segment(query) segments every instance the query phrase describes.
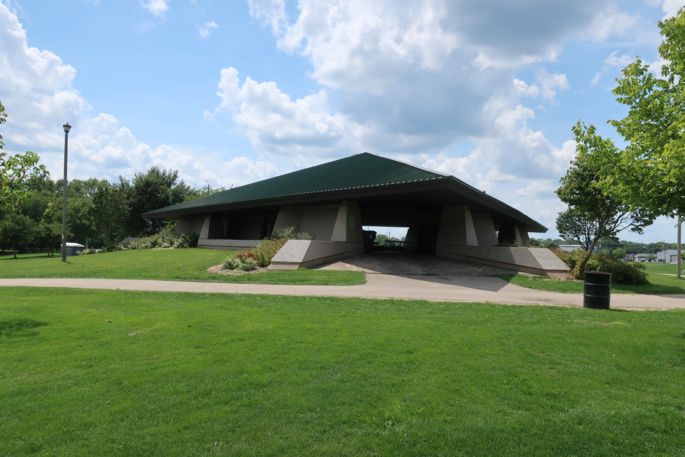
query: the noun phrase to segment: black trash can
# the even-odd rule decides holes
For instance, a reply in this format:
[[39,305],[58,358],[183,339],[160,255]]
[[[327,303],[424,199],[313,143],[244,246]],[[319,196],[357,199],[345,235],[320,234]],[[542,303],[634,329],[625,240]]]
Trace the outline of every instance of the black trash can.
[[584,308],[601,309],[610,309],[611,273],[597,272],[585,272],[584,291],[584,297],[583,304]]

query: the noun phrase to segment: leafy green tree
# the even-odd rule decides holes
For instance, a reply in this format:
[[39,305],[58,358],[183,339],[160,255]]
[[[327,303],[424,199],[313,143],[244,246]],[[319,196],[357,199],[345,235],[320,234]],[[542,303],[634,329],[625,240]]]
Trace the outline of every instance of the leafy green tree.
[[676,16],[659,22],[659,27],[663,40],[658,49],[663,62],[660,76],[654,74],[648,65],[638,59],[623,69],[614,92],[618,102],[628,107],[628,112],[623,119],[610,121],[628,143],[616,173],[606,180],[605,189],[635,208],[645,208],[659,215],[678,217],[679,226],[685,211],[685,8],[681,8]]
[[626,250],[624,248],[619,247],[615,248],[611,251],[612,258],[613,257],[617,259],[621,259],[625,258],[626,254]]
[[119,184],[111,184],[106,181],[100,181],[92,197],[94,218],[97,232],[103,236],[103,245],[109,249],[120,241],[126,236],[127,230],[126,226],[129,215],[129,189],[127,184],[120,180]]
[[16,260],[18,249],[27,245],[31,239],[32,221],[25,215],[18,213],[11,213],[0,219],[0,245],[10,247],[13,253],[13,256]]
[[149,234],[158,232],[164,225],[161,221],[147,221],[142,215],[146,212],[166,206],[182,202],[194,194],[194,190],[179,179],[177,170],[163,170],[157,167],[152,167],[145,173],[135,174],[131,185],[130,212],[128,226],[130,235]]
[[23,205],[27,203],[31,195],[31,190],[29,183],[34,180],[45,179],[49,174],[46,167],[40,163],[40,157],[35,153],[30,151],[21,154],[17,154],[0,158],[0,210],[10,214],[19,211]]
[[61,225],[59,221],[61,214],[60,206],[55,202],[49,202],[46,206],[39,223],[35,228],[33,237],[35,245],[40,248],[46,248],[48,256],[52,256],[54,248],[58,246],[61,242]]
[[568,209],[559,214],[556,223],[560,236],[572,239],[579,243],[586,252],[579,265],[580,277],[584,275],[586,265],[598,242],[602,239],[615,237],[619,232],[628,229],[638,233],[642,233],[643,227],[654,222],[651,214],[641,209],[633,209],[604,191],[602,184],[603,178],[615,168],[620,157],[619,151],[610,139],[601,138],[593,125],[587,126],[579,122],[572,128],[576,142],[576,156],[566,174],[561,179],[561,185],[556,192],[560,199],[568,205]]

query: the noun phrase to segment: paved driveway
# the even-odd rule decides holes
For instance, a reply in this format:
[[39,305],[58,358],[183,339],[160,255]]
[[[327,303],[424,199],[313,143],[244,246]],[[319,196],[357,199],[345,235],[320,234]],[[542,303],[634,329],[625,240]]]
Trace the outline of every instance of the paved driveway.
[[[55,278],[35,279],[0,279],[0,286],[61,287],[88,289],[115,289],[139,291],[148,291],[279,295],[409,299],[456,302],[486,302],[508,304],[529,304],[563,306],[582,306],[582,294],[566,294],[529,289],[516,286],[495,277],[467,276],[402,276],[383,274],[369,274],[367,284],[351,286],[325,286],[246,284],[145,280],[96,279],[59,279]],[[612,298],[612,308],[630,310],[659,310],[685,308],[685,296],[664,296],[625,294],[614,294]]]

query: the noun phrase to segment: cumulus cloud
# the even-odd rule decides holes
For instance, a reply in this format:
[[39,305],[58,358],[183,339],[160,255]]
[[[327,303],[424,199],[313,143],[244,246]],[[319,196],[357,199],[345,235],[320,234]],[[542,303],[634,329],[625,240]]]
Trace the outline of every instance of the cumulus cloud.
[[[364,127],[352,130],[363,135],[357,139],[366,149],[400,153],[438,152],[457,142],[480,136],[488,127],[478,115],[492,96],[508,91],[518,69],[530,63],[553,59],[569,36],[587,38],[589,28],[599,20],[615,17],[615,26],[608,27],[597,39],[624,32],[629,17],[608,0],[593,0],[582,2],[551,2],[544,0],[529,0],[513,3],[503,0],[493,2],[424,0],[409,3],[401,9],[391,0],[368,2],[360,0],[341,1],[301,0],[292,18],[287,17],[285,3],[281,0],[249,0],[250,13],[272,30],[278,46],[286,52],[297,53],[308,59],[312,65],[311,77],[323,88],[337,95],[336,120],[343,116],[350,124]],[[545,104],[552,104],[557,93],[570,87],[565,75],[543,73],[527,89],[527,96],[536,96]]]
[[[573,141],[554,146],[541,130],[529,126],[536,112],[524,103],[528,101],[544,108],[554,104],[559,93],[571,89],[567,75],[539,69],[530,82],[517,77],[517,72],[526,66],[556,59],[568,38],[595,42],[626,36],[637,20],[609,0],[591,0],[583,2],[551,2],[544,0],[478,2],[474,0],[419,0],[399,9],[393,0],[370,2],[359,0],[338,1],[302,0],[290,11],[283,0],[248,0],[250,15],[272,31],[277,45],[283,52],[301,55],[311,63],[310,77],[321,87],[309,95],[294,100],[273,82],[257,82],[247,76],[241,81],[235,68],[225,68],[220,74],[218,106],[208,117],[229,113],[234,125],[247,136],[255,150],[276,156],[319,157],[367,150],[394,156],[441,171],[448,171],[494,192],[545,192],[554,187],[574,153]],[[549,214],[554,205],[545,202],[534,209],[533,215]],[[527,206],[540,199],[521,199]],[[544,199],[557,200],[553,194]]]
[[570,85],[567,76],[562,73],[550,73],[543,69],[538,72],[534,83],[529,84],[522,80],[515,78],[513,82],[515,93],[528,97],[539,98],[548,104],[553,104],[559,91],[566,91],[570,89]]
[[620,54],[618,51],[614,50],[604,59],[603,64],[599,71],[594,76],[591,82],[594,86],[601,81],[605,74],[618,68],[622,69],[623,68],[635,60],[635,57],[628,54]]
[[164,20],[169,9],[169,6],[167,0],[144,0],[140,3],[143,9],[153,16],[156,19],[160,20]]
[[275,82],[258,82],[248,77],[241,83],[238,72],[234,67],[221,69],[218,94],[220,101],[218,107],[210,117],[226,112],[231,113],[233,121],[248,138],[256,151],[280,155],[301,156],[320,156],[342,154],[357,150],[358,144],[354,144],[354,139],[360,136],[361,126],[353,124],[343,115],[333,113],[325,90],[294,100],[287,94],[281,91]]
[[660,7],[664,13],[664,16],[667,17],[675,16],[680,9],[685,6],[681,0],[647,0],[647,3]]
[[194,185],[203,185],[206,181],[212,185],[228,187],[272,176],[277,171],[272,163],[241,156],[225,160],[210,151],[203,151],[203,160],[197,161],[198,152],[184,147],[164,144],[153,146],[138,140],[132,131],[123,125],[112,114],[102,113],[92,116],[90,104],[74,87],[75,69],[52,52],[28,46],[26,33],[16,15],[0,2],[0,97],[9,114],[8,123],[2,126],[8,152],[17,152],[28,149],[38,152],[55,177],[61,176],[63,135],[62,124],[68,120],[73,126],[70,136],[70,176],[75,177],[94,177],[115,179],[120,175],[129,177],[154,165],[178,168],[183,179]]
[[208,39],[213,31],[219,28],[219,25],[215,21],[211,20],[205,22],[201,24],[196,25],[197,32],[199,37],[203,39]]

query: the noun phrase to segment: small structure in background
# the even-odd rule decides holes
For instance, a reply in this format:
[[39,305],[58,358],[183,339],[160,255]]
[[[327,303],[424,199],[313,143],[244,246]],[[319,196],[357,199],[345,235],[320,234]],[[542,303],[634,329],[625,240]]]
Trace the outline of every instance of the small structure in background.
[[65,252],[66,250],[66,256],[75,256],[80,255],[83,250],[85,246],[81,244],[73,242],[67,242]]
[[671,249],[667,250],[656,252],[656,261],[660,263],[675,264],[677,263],[677,258],[678,254],[676,249]]
[[563,245],[559,245],[559,250],[565,252],[573,252],[577,250],[581,250],[583,248],[578,244],[561,244]]
[[634,255],[634,262],[654,262],[656,258],[657,257],[653,254],[649,253],[638,253]]

